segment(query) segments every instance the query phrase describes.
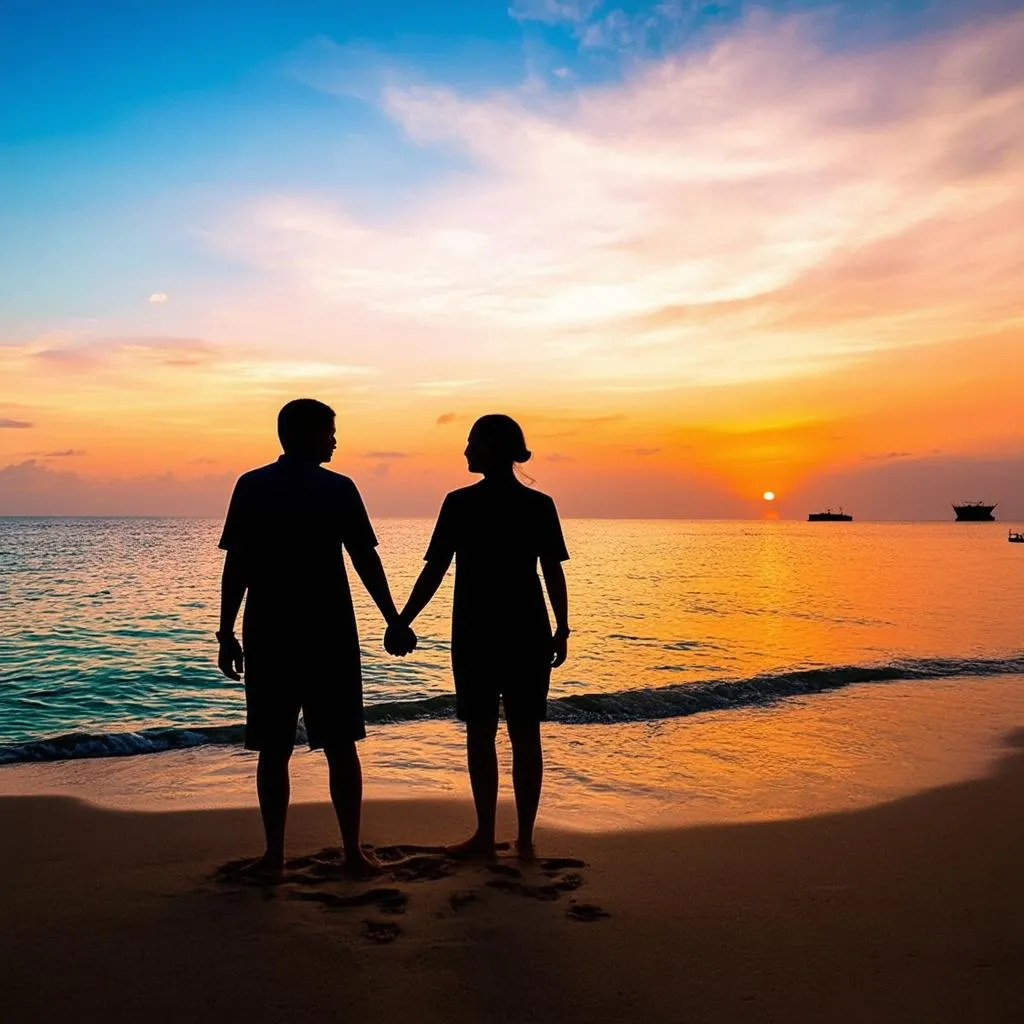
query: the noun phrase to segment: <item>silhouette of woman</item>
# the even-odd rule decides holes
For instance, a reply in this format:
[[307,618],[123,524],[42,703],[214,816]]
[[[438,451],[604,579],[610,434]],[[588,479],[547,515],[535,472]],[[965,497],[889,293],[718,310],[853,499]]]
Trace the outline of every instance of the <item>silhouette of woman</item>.
[[[498,772],[495,743],[501,701],[513,750],[513,784],[518,820],[517,847],[521,855],[530,856],[543,775],[540,723],[545,717],[551,669],[565,662],[569,632],[566,582],[561,564],[568,556],[553,499],[519,482],[514,467],[531,459],[520,425],[506,415],[494,414],[481,417],[471,428],[465,453],[470,472],[484,475],[481,481],[446,495],[426,555],[426,562],[387,645],[402,654],[400,628],[410,625],[435,594],[454,557],[456,564],[451,653],[457,700],[457,715],[467,726],[467,759],[478,824],[473,837],[448,849],[457,856],[491,856],[494,851]],[[553,635],[537,569],[539,561],[557,624]]]

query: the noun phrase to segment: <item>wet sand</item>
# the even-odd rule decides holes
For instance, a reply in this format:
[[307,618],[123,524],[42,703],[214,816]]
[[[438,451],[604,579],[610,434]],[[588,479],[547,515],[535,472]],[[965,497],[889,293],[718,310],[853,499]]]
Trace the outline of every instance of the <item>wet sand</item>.
[[[540,856],[567,860],[526,865],[504,855],[495,866],[454,864],[431,850],[385,849],[392,871],[372,884],[340,879],[323,848],[335,840],[329,807],[303,804],[292,809],[289,849],[295,859],[282,886],[243,885],[217,874],[223,865],[259,849],[259,819],[252,809],[147,814],[110,811],[55,797],[0,798],[4,921],[0,937],[0,1017],[6,1021],[367,1021],[478,1022],[482,1021],[865,1022],[1020,1022],[1024,1014],[1024,735],[1019,732],[991,775],[865,810],[793,821],[611,833],[540,832]],[[366,838],[379,846],[408,842],[428,847],[466,832],[471,810],[461,802],[381,801],[367,806]]]

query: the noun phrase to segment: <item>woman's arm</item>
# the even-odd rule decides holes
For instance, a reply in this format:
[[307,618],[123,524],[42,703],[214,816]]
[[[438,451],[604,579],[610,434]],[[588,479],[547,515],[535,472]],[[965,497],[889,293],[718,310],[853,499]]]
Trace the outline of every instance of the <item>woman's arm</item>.
[[404,608],[399,617],[399,621],[406,626],[411,626],[411,624],[436,593],[452,561],[451,555],[443,558],[432,559],[426,562],[412,590]]
[[570,632],[568,622],[568,599],[566,581],[561,561],[557,559],[541,558],[541,567],[548,595],[556,621],[556,627],[553,639],[552,667],[556,668],[563,664],[567,657],[567,641]]
[[412,652],[417,644],[417,638],[411,629],[400,623],[398,614],[379,555],[374,547],[363,547],[354,549],[349,548],[349,553],[353,566],[371,597],[377,605],[387,624],[384,640],[385,649],[392,655],[404,656]]

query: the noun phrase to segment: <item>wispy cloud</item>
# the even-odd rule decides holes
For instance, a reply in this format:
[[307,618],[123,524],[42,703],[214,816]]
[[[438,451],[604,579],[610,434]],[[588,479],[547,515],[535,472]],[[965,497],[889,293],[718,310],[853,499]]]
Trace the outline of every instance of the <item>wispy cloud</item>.
[[510,9],[511,16],[521,22],[533,22],[548,26],[568,28],[583,50],[612,51],[640,54],[651,49],[661,51],[674,46],[707,20],[719,17],[730,11],[738,11],[742,6],[741,0],[664,0],[631,6],[629,10],[606,0],[518,0]]
[[550,25],[562,24],[581,25],[590,20],[602,5],[603,0],[514,0],[509,9],[510,16],[519,21],[535,21]]
[[73,336],[58,345],[33,346],[31,352],[32,357],[53,367],[76,372],[111,364],[120,356],[134,356],[166,366],[191,366],[212,360],[217,352],[216,347],[199,338],[153,337],[102,338]]
[[160,292],[155,292],[150,295],[147,301],[152,304],[165,304],[169,301],[169,297],[166,293]]
[[0,417],[0,429],[28,429],[33,427],[33,423],[28,421],[9,418],[4,417]]
[[461,393],[478,387],[482,384],[487,383],[486,379],[480,378],[467,378],[465,379],[447,379],[415,382],[412,386],[421,393],[433,396],[444,396]]
[[73,472],[48,468],[35,459],[0,467],[0,514],[91,515],[158,514],[223,515],[235,474],[227,473],[187,480],[170,473],[148,474],[109,479],[88,479]]
[[[399,221],[373,223],[355,216],[333,197],[270,196],[243,211],[223,229],[222,242],[234,252],[293,279],[325,302],[426,333],[445,326],[447,352],[476,363],[570,364],[577,378],[632,388],[682,382],[712,384],[788,377],[843,364],[865,353],[993,329],[1021,314],[1019,253],[1024,250],[1024,72],[1017,57],[1024,44],[1024,15],[1019,13],[871,51],[830,52],[821,18],[751,16],[707,49],[646,61],[619,83],[564,93],[514,91],[474,97],[429,84],[384,86],[377,100],[382,110],[418,145],[451,147],[474,167],[450,186],[433,189]],[[517,5],[518,17],[571,19],[594,15],[590,5]],[[452,381],[419,384],[419,390],[440,394],[471,384]]]

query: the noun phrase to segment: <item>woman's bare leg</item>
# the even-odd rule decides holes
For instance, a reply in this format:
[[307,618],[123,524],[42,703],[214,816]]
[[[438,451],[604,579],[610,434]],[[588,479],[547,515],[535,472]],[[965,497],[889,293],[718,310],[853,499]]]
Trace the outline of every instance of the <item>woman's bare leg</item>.
[[517,722],[507,724],[513,753],[513,781],[518,823],[516,846],[521,855],[532,856],[534,847],[534,827],[538,811],[543,779],[543,757],[539,722],[533,721]]
[[495,745],[497,722],[467,722],[467,762],[477,819],[477,830],[468,840],[446,847],[447,852],[456,856],[493,856],[495,845],[496,810],[498,791],[498,767]]

